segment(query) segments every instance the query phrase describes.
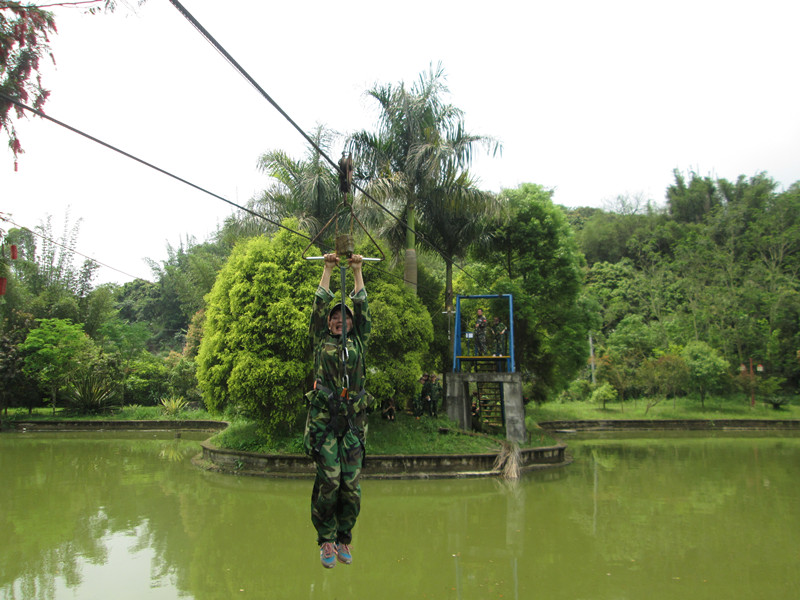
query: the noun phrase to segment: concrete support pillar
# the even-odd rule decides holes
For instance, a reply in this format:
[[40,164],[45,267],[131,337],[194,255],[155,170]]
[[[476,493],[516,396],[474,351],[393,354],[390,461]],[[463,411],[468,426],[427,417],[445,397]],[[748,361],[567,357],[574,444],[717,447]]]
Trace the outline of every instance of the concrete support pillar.
[[502,384],[503,392],[506,438],[510,441],[523,442],[527,439],[521,377],[520,373],[507,373],[480,372],[476,373],[448,373],[446,381],[445,404],[448,417],[456,422],[462,429],[471,430],[471,403],[469,393],[469,384],[479,382],[496,382]]
[[522,391],[522,385],[521,378],[518,373],[505,374],[508,375],[518,375],[503,382],[504,410],[506,437],[508,441],[523,442],[527,440],[527,434],[525,424],[525,415]]

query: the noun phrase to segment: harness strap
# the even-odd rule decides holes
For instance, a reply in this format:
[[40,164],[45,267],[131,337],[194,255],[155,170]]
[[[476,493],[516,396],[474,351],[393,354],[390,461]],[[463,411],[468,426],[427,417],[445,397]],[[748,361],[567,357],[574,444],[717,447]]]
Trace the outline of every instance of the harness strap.
[[[319,453],[329,433],[333,431],[340,438],[348,428],[363,445],[362,435],[358,428],[353,421],[355,414],[355,405],[367,392],[362,389],[355,396],[351,397],[348,393],[347,388],[343,388],[341,397],[337,398],[336,394],[318,380],[315,380],[314,389],[321,392],[327,396],[329,408],[330,417],[324,431],[324,435],[319,437],[313,451]],[[347,427],[338,427],[339,423],[339,404],[336,400],[346,398],[346,414],[341,416],[346,420]]]

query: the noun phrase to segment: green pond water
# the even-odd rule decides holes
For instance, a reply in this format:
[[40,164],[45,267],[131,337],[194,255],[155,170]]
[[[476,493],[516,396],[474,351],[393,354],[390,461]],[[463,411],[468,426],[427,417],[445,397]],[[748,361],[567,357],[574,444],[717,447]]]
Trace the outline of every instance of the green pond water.
[[430,481],[363,481],[363,507],[353,542],[354,564],[322,569],[309,516],[310,480],[283,480],[227,476],[198,470],[190,463],[204,434],[88,434],[0,433],[0,599],[229,599],[233,598],[372,599],[741,599],[800,599],[800,436],[707,434],[699,435],[566,439],[576,461],[566,468],[530,474],[514,485],[493,479]]

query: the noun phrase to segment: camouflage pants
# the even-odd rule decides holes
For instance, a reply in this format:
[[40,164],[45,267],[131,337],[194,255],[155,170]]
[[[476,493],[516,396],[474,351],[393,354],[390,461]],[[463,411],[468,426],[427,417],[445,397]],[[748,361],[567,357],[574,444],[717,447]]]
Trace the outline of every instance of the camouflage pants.
[[477,333],[474,338],[474,356],[486,356],[486,333]]
[[[363,443],[349,427],[339,438],[333,430],[317,429],[310,437],[318,439],[323,434],[325,438],[318,451],[310,452],[316,464],[316,476],[311,499],[311,520],[317,532],[317,544],[336,541],[349,544],[352,538],[352,529],[360,512],[361,492],[359,481],[364,455]],[[309,426],[313,429],[324,424],[314,417],[310,414],[316,412],[312,406],[309,416]]]

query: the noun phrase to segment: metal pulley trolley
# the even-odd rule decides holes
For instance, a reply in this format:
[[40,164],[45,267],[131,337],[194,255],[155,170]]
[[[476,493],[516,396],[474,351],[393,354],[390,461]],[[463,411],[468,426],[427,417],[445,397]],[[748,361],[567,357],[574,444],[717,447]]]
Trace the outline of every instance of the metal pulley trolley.
[[[333,223],[335,231],[335,252],[339,258],[342,323],[341,339],[342,347],[340,358],[342,373],[342,397],[346,398],[349,387],[349,377],[347,373],[347,367],[348,353],[346,343],[348,333],[346,313],[346,279],[347,261],[354,253],[354,239],[353,235],[354,223],[358,225],[377,249],[381,257],[362,257],[363,262],[378,262],[384,260],[385,256],[378,245],[355,214],[351,199],[353,168],[352,155],[343,153],[339,161],[339,188],[342,195],[342,200],[336,208],[332,217],[309,243],[303,251],[303,258],[307,260],[324,260],[325,256],[305,256],[308,250]],[[339,232],[339,221],[350,218],[348,232]]]

